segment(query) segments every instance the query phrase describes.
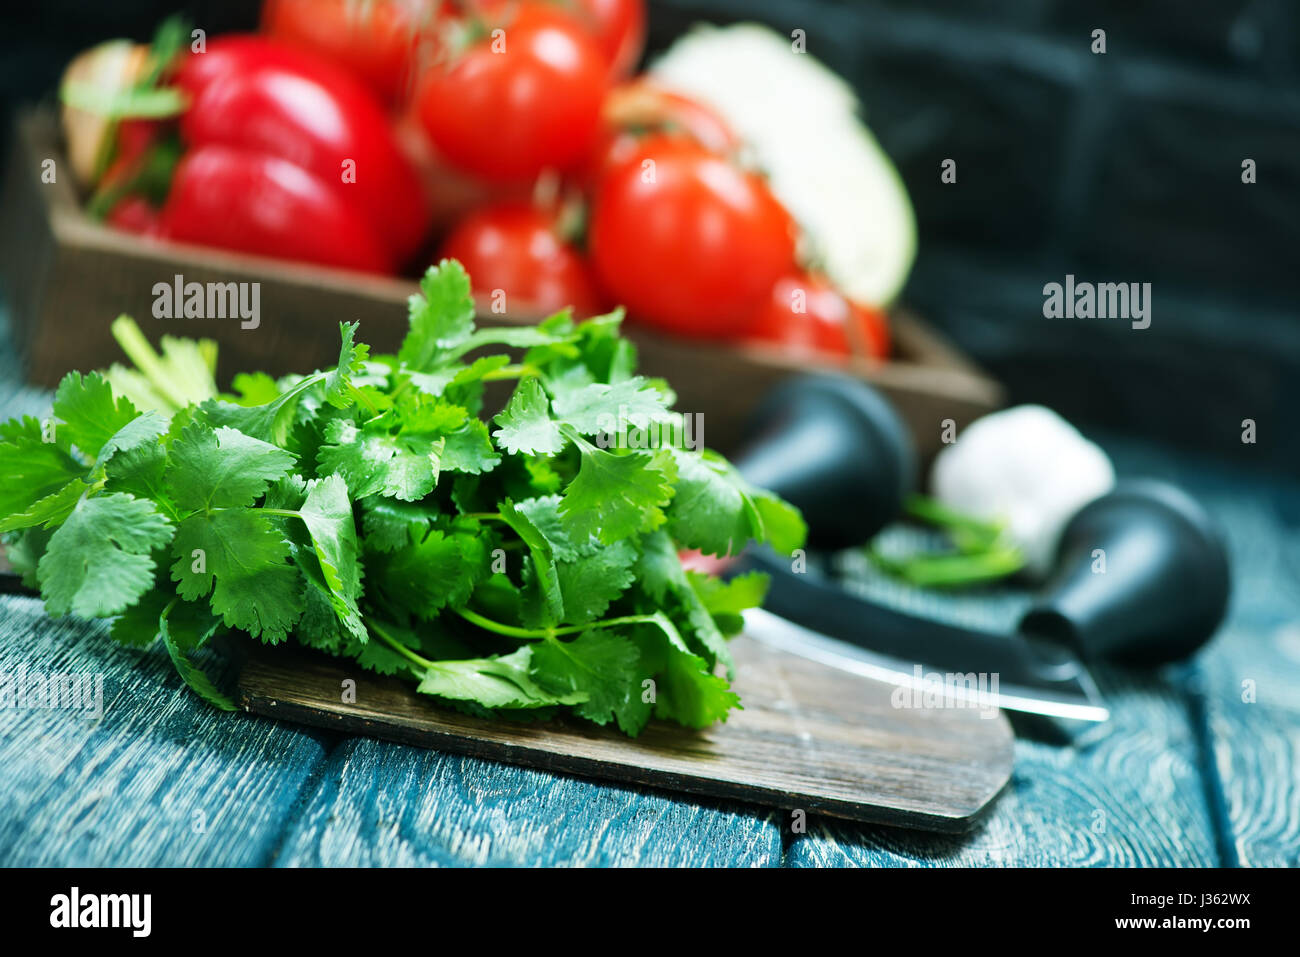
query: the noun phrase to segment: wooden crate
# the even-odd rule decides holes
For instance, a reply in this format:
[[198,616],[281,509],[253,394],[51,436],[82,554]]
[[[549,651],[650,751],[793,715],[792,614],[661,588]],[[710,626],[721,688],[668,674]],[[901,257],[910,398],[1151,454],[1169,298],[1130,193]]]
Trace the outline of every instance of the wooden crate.
[[[219,342],[221,385],[236,371],[261,369],[275,375],[325,366],[337,355],[337,322],[362,320],[361,337],[377,351],[394,351],[406,327],[406,298],[416,289],[413,280],[373,276],[144,238],[109,229],[86,217],[60,146],[55,117],[48,110],[22,114],[16,122],[0,194],[0,266],[29,380],[51,386],[68,370],[100,368],[122,358],[110,334],[110,322],[121,313],[132,315],[152,341],[164,334],[211,338]],[[679,394],[678,409],[703,415],[705,442],[726,451],[761,395],[780,379],[812,369],[807,356],[785,355],[779,347],[707,344],[668,338],[630,323],[627,330],[640,349],[642,372],[668,379]],[[856,359],[835,367],[869,381],[889,396],[909,425],[924,458],[939,447],[942,420],[951,419],[960,427],[1003,402],[1002,388],[918,318],[901,311],[892,317],[897,356],[887,363]],[[260,282],[260,327],[244,331],[237,319],[156,319],[152,313],[155,283],[172,281],[178,273],[188,282]],[[42,182],[42,161],[54,160],[55,182]]]

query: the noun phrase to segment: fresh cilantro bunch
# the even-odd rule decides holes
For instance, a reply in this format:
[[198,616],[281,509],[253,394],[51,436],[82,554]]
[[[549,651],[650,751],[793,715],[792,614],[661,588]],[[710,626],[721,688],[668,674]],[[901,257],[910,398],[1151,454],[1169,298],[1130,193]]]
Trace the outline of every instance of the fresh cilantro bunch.
[[[619,312],[576,324],[567,311],[532,327],[476,329],[469,280],[459,263],[448,260],[429,270],[409,307],[409,330],[396,356],[371,356],[345,323],[337,368],[276,381],[262,374],[238,375],[233,396],[216,395],[212,344],[165,339],[159,356],[126,318],[114,330],[138,368],[64,377],[55,395],[53,424],[27,417],[0,425],[0,513],[11,560],[55,615],[114,617],[112,636],[141,648],[161,638],[184,681],[220,708],[234,707],[196,665],[192,654],[222,631],[240,631],[271,645],[287,639],[417,683],[418,691],[469,713],[520,717],[569,712],[635,736],[652,716],[703,728],[738,706],[727,638],[740,630],[742,610],[761,603],[767,582],[760,574],[721,580],[682,568],[679,548],[727,556],[755,539],[789,552],[803,543],[803,522],[793,507],[747,484],[720,455],[686,448],[667,385],[634,375],[635,350],[619,333]],[[489,422],[480,417],[487,383],[515,382],[506,407]]]

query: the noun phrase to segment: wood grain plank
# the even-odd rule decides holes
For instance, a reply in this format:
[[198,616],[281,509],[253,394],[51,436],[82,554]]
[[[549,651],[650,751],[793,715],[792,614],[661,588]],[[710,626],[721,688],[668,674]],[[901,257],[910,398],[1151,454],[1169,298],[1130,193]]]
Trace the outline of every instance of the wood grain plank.
[[196,698],[175,675],[165,654],[136,652],[113,644],[103,623],[48,619],[39,600],[19,597],[0,597],[0,671],[103,675],[103,714],[97,721],[73,710],[0,708],[0,765],[5,779],[0,791],[0,864],[7,866],[256,866],[269,860],[296,801],[324,760],[326,749],[321,736],[296,727],[214,710]]
[[772,817],[681,799],[463,756],[365,738],[349,739],[331,755],[318,789],[289,829],[276,866],[778,866],[781,861],[781,837]]
[[1217,863],[1213,829],[1204,794],[1197,740],[1187,716],[1186,700],[1176,688],[1110,670],[1099,673],[1099,683],[1112,711],[1112,721],[1083,732],[1066,746],[1020,736],[1016,744],[1016,768],[1010,786],[976,830],[961,838],[940,838],[896,829],[855,827],[819,820],[788,849],[790,866],[1207,866]]
[[1232,603],[1223,633],[1199,660],[1195,687],[1202,696],[1205,729],[1226,828],[1226,852],[1232,863],[1250,866],[1300,867],[1300,533],[1293,522],[1300,521],[1300,490],[1289,483],[1261,482],[1235,476],[1231,482],[1209,481],[1202,494],[1224,523],[1237,572]]
[[[1233,572],[1233,590],[1226,622],[1213,642],[1196,658],[1186,678],[1199,725],[1211,799],[1219,824],[1224,863],[1251,866],[1300,866],[1300,488],[1293,477],[1252,467],[1256,447],[1242,443],[1237,433],[1222,436],[1219,456],[1172,454],[1166,449],[1130,439],[1109,438],[1105,443],[1121,471],[1156,476],[1183,486],[1202,502],[1224,532]],[[1285,428],[1284,423],[1261,423],[1261,428]]]
[[[583,722],[554,721],[525,724],[474,718],[435,706],[404,681],[369,676],[353,664],[288,648],[255,648],[240,678],[241,705],[258,713],[525,765],[769,806],[798,808],[839,817],[953,831],[967,829],[1008,781],[1011,767],[1011,731],[1004,716],[967,709],[898,709],[891,702],[892,686],[839,672],[740,637],[731,643],[738,671],[734,687],[745,706],[722,724],[698,731],[654,721],[635,739]],[[347,678],[355,681],[355,701],[341,701],[340,689]]]
[[[1082,753],[1020,739],[1012,784],[983,825],[965,839],[943,841],[891,830],[819,826],[789,849],[790,863],[915,866],[958,864],[1147,863],[1218,863],[1295,867],[1300,861],[1300,620],[1300,491],[1292,480],[1248,468],[1237,461],[1250,447],[1233,447],[1234,458],[1226,463],[1114,436],[1101,437],[1121,474],[1152,476],[1180,484],[1200,500],[1225,532],[1235,576],[1229,614],[1218,636],[1188,667],[1153,678],[1107,670],[1100,675],[1113,710],[1112,728]],[[999,602],[980,596],[971,608],[952,612],[960,602],[948,597],[890,595],[891,586],[865,581],[860,589],[873,597],[986,627],[1008,626],[1015,614],[998,611]],[[1091,831],[1091,814],[1105,813],[1106,832]],[[1242,701],[1246,681],[1254,682],[1255,702]]]
[[[890,829],[845,827],[819,820],[804,837],[796,835],[786,857],[793,866],[947,866],[1158,865],[1215,863],[1216,845],[1212,816],[1205,797],[1200,744],[1189,711],[1189,696],[1181,687],[1161,677],[1101,668],[1095,675],[1113,715],[1106,725],[1079,728],[1074,740],[1034,737],[1035,726],[1017,722],[1016,769],[1010,786],[980,825],[963,839],[942,839]],[[957,625],[999,632],[1012,630],[1029,600],[1025,590],[1001,587],[946,593],[908,587],[879,574],[861,554],[845,553],[834,563],[852,591],[878,602]],[[904,546],[914,545],[925,536],[898,527],[890,532]]]

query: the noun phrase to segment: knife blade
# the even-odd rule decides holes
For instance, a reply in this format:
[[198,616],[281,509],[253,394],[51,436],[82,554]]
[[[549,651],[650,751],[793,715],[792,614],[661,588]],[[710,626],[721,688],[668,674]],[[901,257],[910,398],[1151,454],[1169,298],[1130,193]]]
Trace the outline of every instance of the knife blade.
[[978,708],[999,708],[1060,718],[1091,722],[1103,722],[1109,719],[1109,714],[1086,673],[1078,679],[1078,693],[1030,687],[1005,682],[995,673],[986,680],[965,680],[972,672],[927,673],[919,662],[907,670],[906,663],[818,633],[762,609],[750,609],[745,612],[745,634],[763,644],[844,672],[910,689],[922,697],[912,700],[929,701],[928,695],[942,695],[947,706]]
[[774,580],[763,610],[746,614],[746,632],[763,643],[837,669],[923,691],[934,686],[936,676],[946,688],[959,686],[947,676],[973,676],[982,700],[1010,710],[1091,722],[1107,721],[1110,715],[1088,670],[1081,661],[1062,646],[1021,633],[1006,635],[963,628],[901,612],[857,597],[813,574],[792,574],[787,563],[761,552],[745,553],[743,565],[770,573]]

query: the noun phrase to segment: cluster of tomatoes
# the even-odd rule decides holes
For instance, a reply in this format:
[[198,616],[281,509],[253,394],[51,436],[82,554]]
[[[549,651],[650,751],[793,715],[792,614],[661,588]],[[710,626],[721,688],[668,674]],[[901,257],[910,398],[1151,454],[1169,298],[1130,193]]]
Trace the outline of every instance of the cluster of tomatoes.
[[889,350],[883,312],[849,300],[800,264],[797,225],[760,174],[741,163],[742,145],[722,117],[708,107],[632,73],[643,52],[647,22],[642,0],[266,0],[261,37],[217,37],[202,56],[188,56],[175,73],[190,102],[180,124],[186,148],[155,231],[173,238],[367,270],[396,272],[448,256],[463,262],[479,291],[496,297],[511,313],[541,315],[570,304],[582,316],[622,303],[633,321],[685,337],[770,341],[825,352],[883,357]]

